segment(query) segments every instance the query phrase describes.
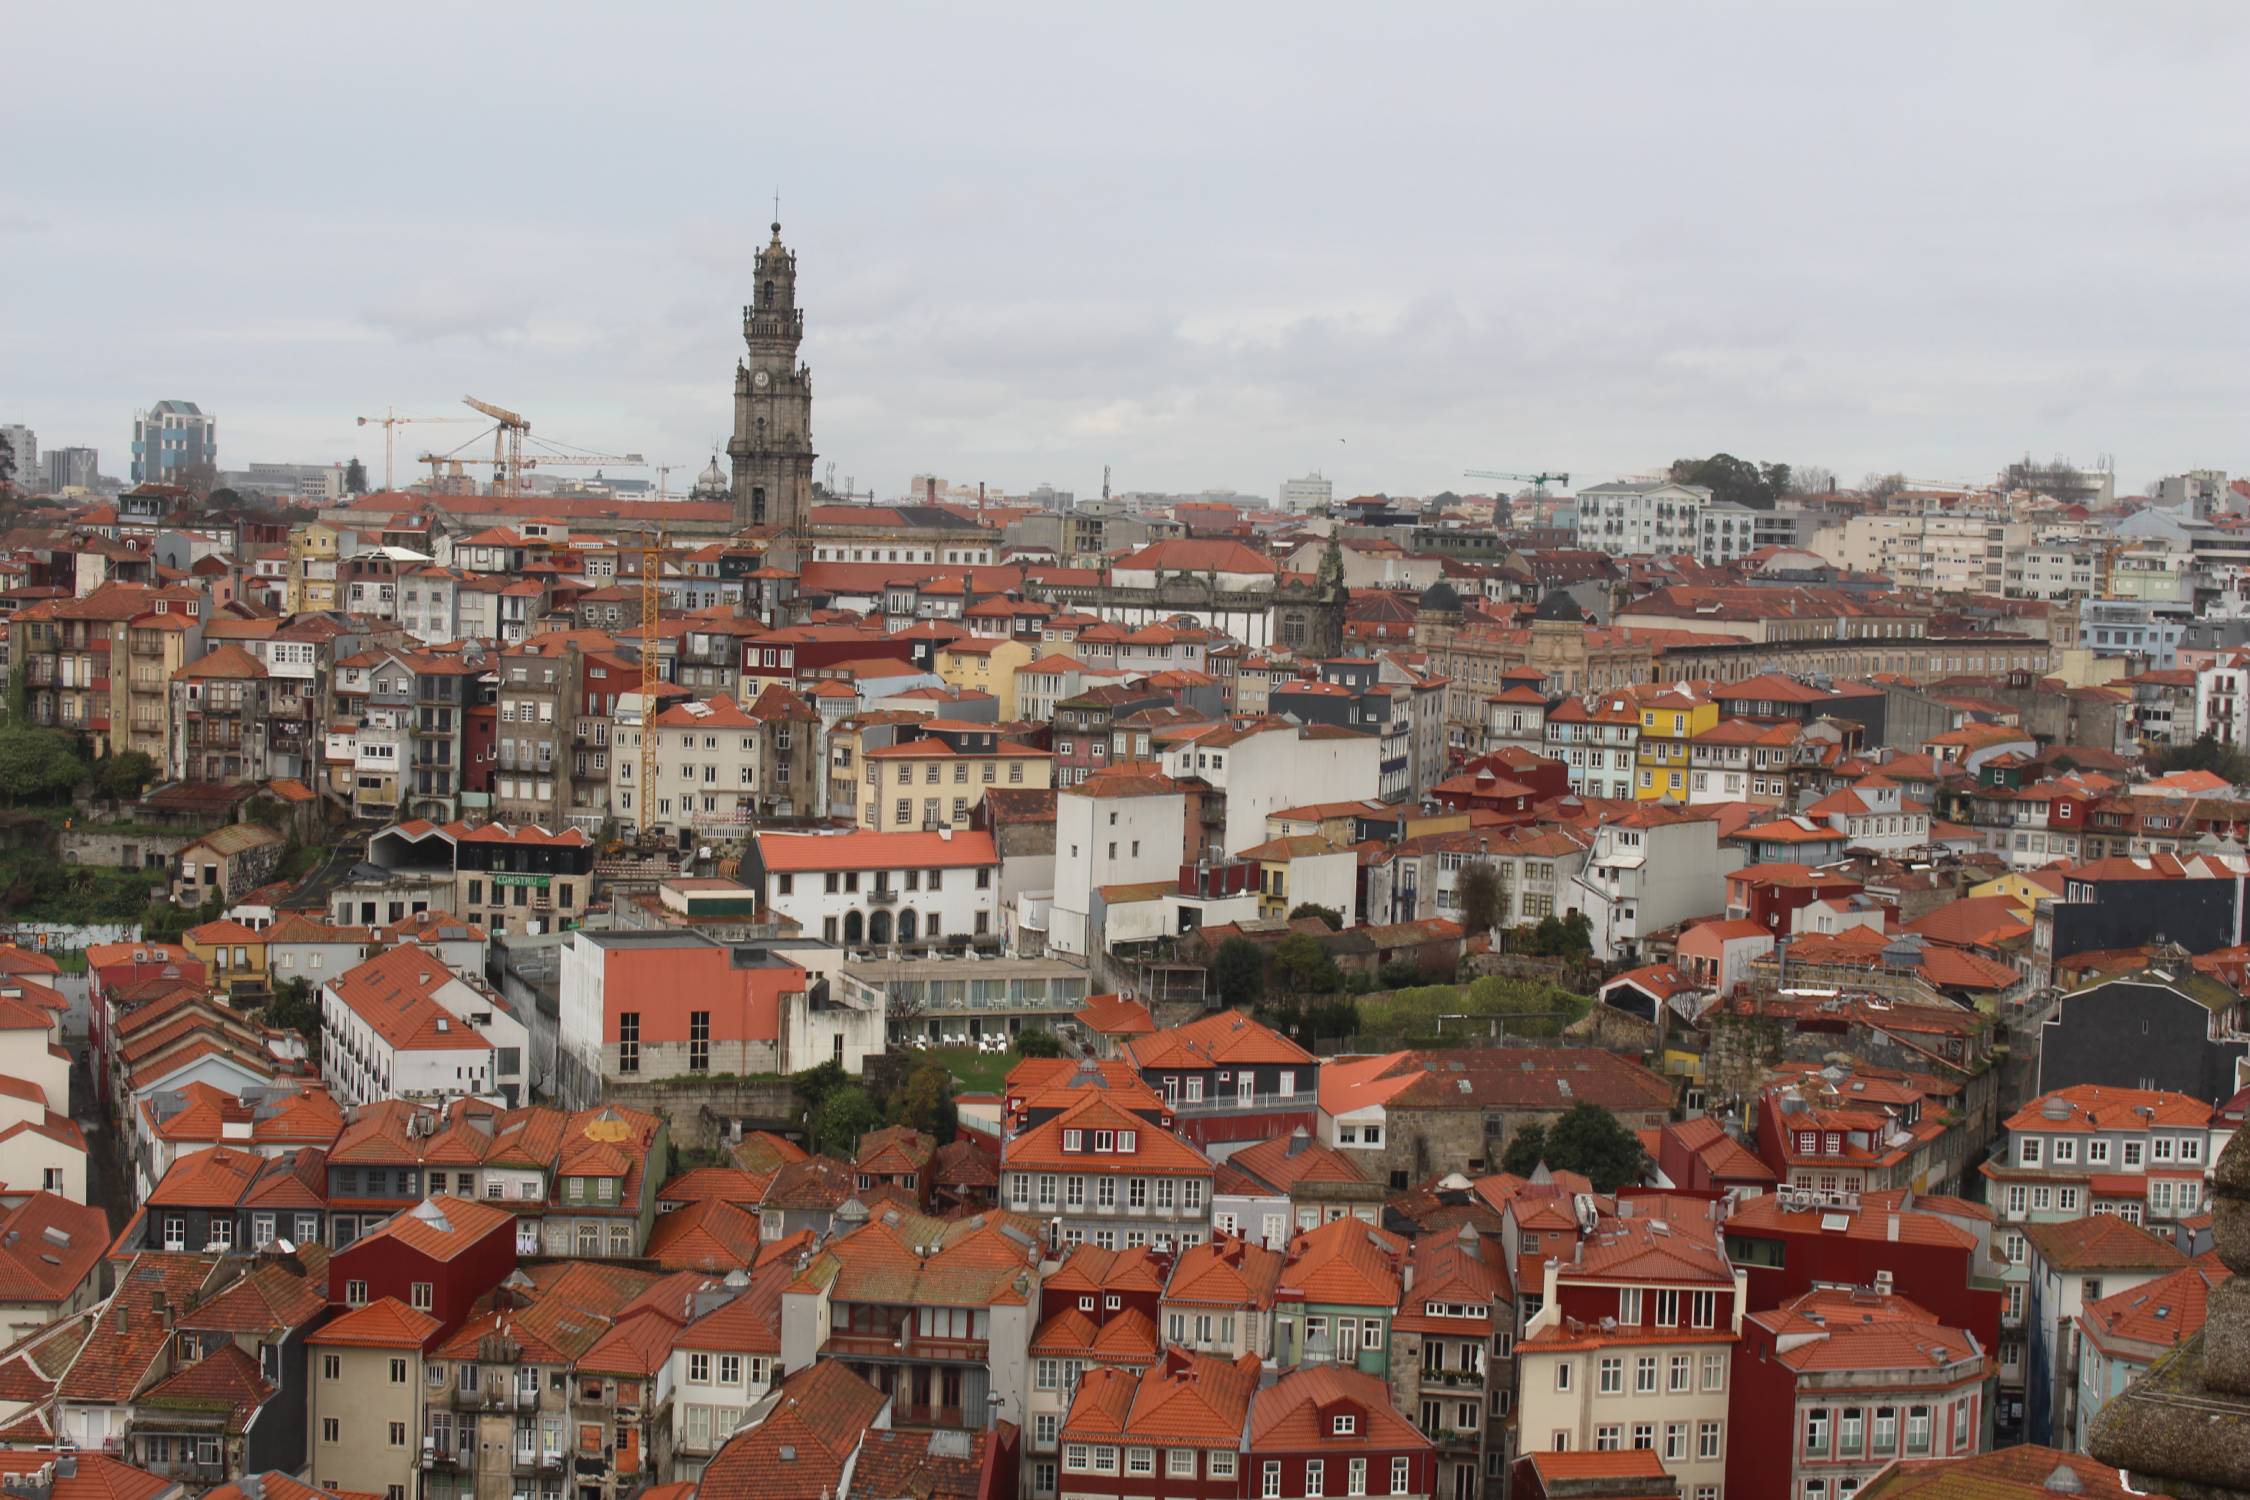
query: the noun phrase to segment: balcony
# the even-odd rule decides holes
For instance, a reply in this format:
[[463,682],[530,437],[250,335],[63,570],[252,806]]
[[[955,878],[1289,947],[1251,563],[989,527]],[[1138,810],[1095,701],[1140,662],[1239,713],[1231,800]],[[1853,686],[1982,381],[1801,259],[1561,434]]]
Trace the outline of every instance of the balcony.
[[831,1357],[888,1359],[919,1359],[985,1363],[989,1358],[989,1343],[987,1339],[942,1337],[917,1334],[909,1324],[895,1335],[873,1331],[833,1331],[822,1351]]
[[475,1390],[463,1390],[456,1384],[449,1392],[449,1404],[455,1411],[480,1412],[535,1410],[539,1407],[539,1391],[508,1386],[488,1387]]
[[518,1446],[513,1452],[513,1467],[516,1475],[524,1477],[557,1475],[562,1469],[564,1456],[560,1450],[552,1449],[542,1450]]
[[440,1444],[425,1438],[421,1461],[423,1468],[440,1471],[466,1473],[475,1470],[475,1445],[473,1441],[458,1444]]
[[1204,1099],[1174,1101],[1167,1096],[1166,1106],[1181,1115],[1211,1115],[1227,1113],[1251,1113],[1271,1111],[1312,1110],[1317,1104],[1317,1096],[1309,1090],[1289,1093],[1223,1093]]
[[895,904],[900,898],[900,892],[897,888],[877,886],[863,893],[867,904],[873,906],[886,906]]
[[892,1412],[894,1425],[916,1427],[965,1428],[969,1426],[962,1408],[936,1405],[922,1405],[894,1402]]
[[217,1461],[176,1460],[166,1461],[149,1461],[142,1466],[150,1473],[185,1484],[213,1486],[223,1483],[230,1477],[225,1464]]

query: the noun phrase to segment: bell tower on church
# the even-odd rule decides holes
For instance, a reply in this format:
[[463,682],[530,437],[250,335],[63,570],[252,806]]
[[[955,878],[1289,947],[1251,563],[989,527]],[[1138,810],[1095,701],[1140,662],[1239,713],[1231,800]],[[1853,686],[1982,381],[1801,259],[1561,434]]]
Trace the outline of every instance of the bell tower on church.
[[743,332],[748,354],[738,363],[734,391],[734,433],[728,445],[736,526],[772,525],[791,532],[800,526],[810,511],[815,454],[810,435],[811,380],[809,368],[798,364],[798,352],[803,334],[803,314],[796,301],[796,255],[783,246],[777,220],[770,242],[757,254],[753,302],[743,309]]

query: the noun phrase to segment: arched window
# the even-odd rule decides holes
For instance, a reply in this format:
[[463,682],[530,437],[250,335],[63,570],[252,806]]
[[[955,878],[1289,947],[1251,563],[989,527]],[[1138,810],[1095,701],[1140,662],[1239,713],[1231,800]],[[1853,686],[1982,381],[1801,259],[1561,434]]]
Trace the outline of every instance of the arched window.
[[766,493],[763,486],[752,488],[752,524],[763,523],[766,517]]
[[912,943],[917,940],[918,926],[918,915],[913,909],[906,909],[899,913],[897,926],[899,942],[903,944]]
[[763,285],[762,300],[762,305],[769,308],[774,305],[776,288],[775,283],[770,280]]
[[890,912],[879,910],[869,914],[868,925],[868,941],[872,946],[887,946],[891,940],[892,924]]
[[846,913],[843,923],[843,932],[844,940],[847,945],[856,945],[861,943],[863,938],[863,923],[862,914],[856,911]]

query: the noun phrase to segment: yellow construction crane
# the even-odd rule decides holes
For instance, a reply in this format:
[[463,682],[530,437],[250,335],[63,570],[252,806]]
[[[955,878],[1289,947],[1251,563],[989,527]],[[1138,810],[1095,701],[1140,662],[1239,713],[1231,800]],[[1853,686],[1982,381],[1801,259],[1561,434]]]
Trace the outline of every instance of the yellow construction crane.
[[518,413],[480,400],[472,396],[464,396],[463,403],[495,420],[494,460],[499,493],[512,496],[520,492],[522,485],[522,439],[530,430],[530,423]]
[[478,418],[401,416],[393,408],[386,407],[385,413],[378,417],[356,417],[357,426],[378,425],[384,429],[385,445],[384,489],[389,490],[395,488],[395,431],[398,426],[410,424],[464,424],[477,422]]
[[641,714],[638,830],[645,833],[652,825],[657,770],[655,724],[660,653],[661,567],[669,536],[662,527],[644,530],[639,551],[641,562]]

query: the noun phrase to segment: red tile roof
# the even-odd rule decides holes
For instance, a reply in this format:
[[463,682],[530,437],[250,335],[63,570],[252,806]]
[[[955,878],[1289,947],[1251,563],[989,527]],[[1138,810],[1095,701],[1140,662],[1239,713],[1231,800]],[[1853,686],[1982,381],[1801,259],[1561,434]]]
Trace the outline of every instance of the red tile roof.
[[823,1360],[790,1376],[783,1384],[778,1401],[762,1423],[735,1434],[706,1466],[698,1487],[698,1500],[825,1500],[839,1492],[846,1464],[861,1446],[870,1425],[889,1399],[837,1361]]
[[412,1308],[393,1296],[348,1311],[315,1331],[308,1340],[311,1344],[369,1348],[423,1348],[442,1326],[433,1316]]

